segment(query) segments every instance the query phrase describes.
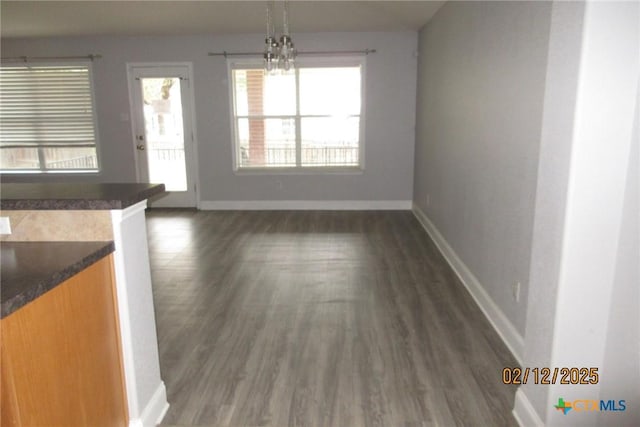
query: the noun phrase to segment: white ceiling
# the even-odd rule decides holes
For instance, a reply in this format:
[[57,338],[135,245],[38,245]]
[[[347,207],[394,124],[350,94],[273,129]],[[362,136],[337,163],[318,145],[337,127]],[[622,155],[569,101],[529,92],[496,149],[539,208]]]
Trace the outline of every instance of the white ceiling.
[[[262,1],[26,1],[15,1],[1,0],[0,4],[1,20],[0,33],[1,37],[33,37],[111,35],[176,35],[254,33],[264,31],[266,2]],[[298,32],[419,30],[435,13],[444,2],[439,1],[290,1],[290,25],[292,34]],[[277,19],[281,17],[282,1],[276,1]]]

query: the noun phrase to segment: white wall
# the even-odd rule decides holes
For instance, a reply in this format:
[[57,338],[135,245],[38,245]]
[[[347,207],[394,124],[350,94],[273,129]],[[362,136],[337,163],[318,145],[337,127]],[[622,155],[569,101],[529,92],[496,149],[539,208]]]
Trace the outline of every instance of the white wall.
[[[639,85],[636,108],[634,129],[627,173],[622,222],[617,252],[615,275],[612,292],[611,308],[609,314],[605,351],[602,367],[602,382],[600,393],[601,399],[624,398],[630,399],[624,422],[630,425],[640,425],[640,350],[640,202],[640,83]],[[617,419],[601,414],[600,422],[604,425],[614,425]]]
[[[550,48],[534,233],[529,301],[525,341],[524,366],[575,367],[596,367],[600,373],[599,383],[590,385],[525,385],[518,390],[514,412],[524,425],[638,425],[640,394],[638,384],[640,379],[638,273],[638,89],[640,69],[640,7],[639,3],[593,2],[574,4],[560,2],[553,4]],[[569,401],[580,399],[626,400],[628,411],[596,414],[574,410],[565,416],[553,407],[559,397]]]
[[[524,335],[536,178],[551,4],[542,2],[448,2],[419,34],[419,58],[414,203],[430,220],[497,307],[496,316],[505,316],[520,336]],[[520,301],[515,303],[512,293],[512,284],[521,282]]]
[[[2,39],[2,56],[42,56],[102,54],[103,58],[94,62],[94,75],[103,171],[100,177],[46,177],[47,181],[76,179],[121,182],[135,180],[135,167],[130,123],[120,116],[129,114],[129,100],[125,66],[127,62],[187,61],[193,63],[199,163],[200,199],[206,201],[287,200],[320,200],[409,201],[412,197],[416,70],[417,36],[415,32],[391,33],[345,33],[295,34],[296,46],[301,50],[377,49],[378,53],[367,56],[366,92],[365,167],[363,174],[297,175],[236,175],[232,170],[232,154],[227,67],[225,58],[206,56],[211,51],[261,51],[263,35],[164,37],[109,37],[30,39]],[[43,177],[20,178],[39,181]],[[4,174],[3,180],[17,180]]]

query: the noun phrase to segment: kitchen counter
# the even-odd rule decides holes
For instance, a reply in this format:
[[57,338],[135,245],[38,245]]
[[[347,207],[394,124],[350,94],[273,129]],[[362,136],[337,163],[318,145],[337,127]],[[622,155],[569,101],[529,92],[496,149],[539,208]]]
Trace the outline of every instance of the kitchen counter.
[[4,318],[86,268],[114,251],[114,242],[3,242],[0,248],[1,267],[0,272],[1,317]]
[[[148,198],[164,193],[164,184],[124,183],[112,184],[46,183],[31,184],[15,183],[1,183],[0,188],[0,216],[8,219],[12,234],[0,235],[3,249],[2,258],[3,270],[2,309],[3,323],[42,301],[52,294],[60,294],[61,285],[47,292],[47,287],[56,281],[51,276],[72,274],[65,269],[78,263],[77,268],[90,259],[92,251],[62,261],[68,251],[61,246],[55,252],[60,255],[60,264],[52,264],[50,270],[39,271],[36,265],[41,258],[47,264],[45,255],[27,250],[29,262],[15,264],[16,275],[23,269],[24,281],[39,283],[25,292],[16,284],[5,290],[5,282],[14,284],[17,279],[4,271],[5,259],[10,260],[4,249],[39,242],[54,244],[97,242],[111,246],[116,295],[116,307],[130,426],[156,426],[168,408],[165,385],[161,378],[146,229],[145,211]],[[89,266],[85,271],[103,263],[104,258]],[[98,243],[93,252],[101,250]],[[32,298],[38,298],[31,304],[27,304]],[[15,309],[14,315],[6,315]]]
[[0,187],[0,209],[5,210],[100,210],[123,209],[164,192],[165,188],[164,184],[116,183],[89,184],[69,183],[2,183]]

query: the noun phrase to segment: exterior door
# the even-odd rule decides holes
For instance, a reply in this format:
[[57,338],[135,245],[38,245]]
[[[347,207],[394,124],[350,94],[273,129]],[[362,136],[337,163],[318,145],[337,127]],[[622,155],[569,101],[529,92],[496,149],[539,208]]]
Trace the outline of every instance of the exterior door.
[[149,204],[154,207],[195,207],[197,202],[196,185],[195,139],[193,129],[193,95],[191,81],[191,64],[163,65],[144,64],[142,65],[128,65],[128,73],[132,113],[132,121],[138,182],[163,183],[169,194]]

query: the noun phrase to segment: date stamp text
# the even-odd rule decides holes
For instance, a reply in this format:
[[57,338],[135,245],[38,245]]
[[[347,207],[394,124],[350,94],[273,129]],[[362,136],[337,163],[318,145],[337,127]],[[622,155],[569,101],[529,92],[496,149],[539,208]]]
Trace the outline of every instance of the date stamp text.
[[550,368],[546,367],[540,368],[535,368],[505,367],[502,372],[502,382],[505,384],[525,384],[529,383],[546,385],[557,384],[589,384],[591,385],[598,384],[599,380],[598,368],[582,368],[572,367]]

